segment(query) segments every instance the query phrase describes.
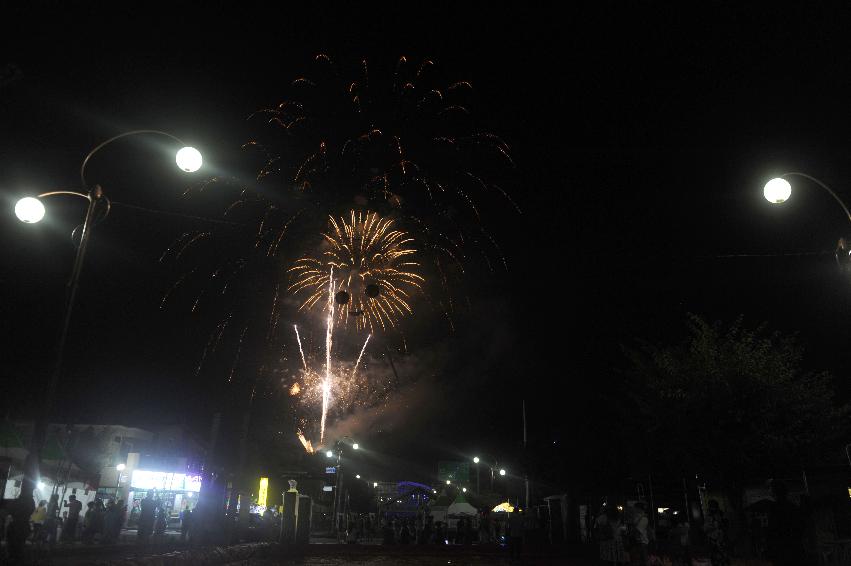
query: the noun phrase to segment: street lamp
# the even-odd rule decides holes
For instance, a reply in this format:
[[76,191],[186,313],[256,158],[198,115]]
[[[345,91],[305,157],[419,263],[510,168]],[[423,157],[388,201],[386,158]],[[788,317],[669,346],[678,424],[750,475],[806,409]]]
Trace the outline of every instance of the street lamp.
[[770,202],[776,204],[784,203],[791,196],[791,185],[787,180],[781,177],[770,179],[765,185],[763,193],[765,198]]
[[24,197],[17,202],[15,206],[15,214],[20,221],[26,223],[37,223],[45,216],[45,208],[43,204],[38,198],[30,197]]
[[779,176],[768,181],[764,187],[764,196],[770,202],[777,204],[782,204],[791,196],[791,185],[786,178],[794,176],[806,179],[816,184],[830,194],[840,206],[845,214],[849,221],[851,221],[851,212],[845,204],[840,198],[827,184],[816,178],[807,174],[799,172],[786,172]]
[[[43,193],[35,197],[26,197],[18,201],[15,206],[15,215],[24,223],[36,223],[44,217],[45,209],[41,199],[56,195],[70,195],[88,200],[88,206],[81,229],[79,242],[70,278],[67,285],[68,291],[63,325],[60,334],[55,363],[42,399],[41,409],[35,421],[32,442],[32,449],[26,458],[24,480],[20,497],[32,497],[35,478],[40,476],[41,452],[45,440],[48,417],[53,406],[58,382],[62,372],[66,342],[79,284],[80,276],[91,231],[96,222],[103,219],[109,212],[110,204],[100,185],[91,185],[86,181],[85,172],[87,164],[102,148],[121,138],[143,134],[152,134],[165,136],[185,146],[181,140],[168,133],[157,130],[134,130],[113,137],[103,142],[90,151],[84,159],[80,168],[81,189],[88,192],[61,190]],[[188,151],[184,151],[177,160],[179,166],[186,171],[196,171],[201,165],[200,153],[196,150]],[[48,513],[55,512],[49,508]]]
[[179,168],[186,172],[195,172],[199,170],[202,164],[202,157],[200,152],[196,148],[187,146],[181,149],[177,152],[175,160]]
[[504,469],[500,469],[499,471],[499,475],[501,476],[505,476],[506,474],[506,470]]
[[[342,474],[342,461],[344,441],[346,439],[350,440],[353,449],[358,451],[359,445],[350,436],[344,436],[335,442],[336,448],[337,461],[336,470],[336,483],[333,500],[333,533],[339,533],[339,527],[337,514],[340,503],[340,494],[344,481]],[[328,450],[325,455],[331,459],[334,455],[334,451]]]
[[[763,191],[766,199],[770,202],[780,204],[786,201],[791,194],[791,186],[786,177],[794,176],[803,178],[812,182],[830,194],[839,205],[847,218],[851,223],[851,212],[839,196],[827,184],[816,178],[802,172],[788,172],[767,182]],[[851,239],[843,237],[839,239],[835,254],[835,258],[840,270],[851,271]]]

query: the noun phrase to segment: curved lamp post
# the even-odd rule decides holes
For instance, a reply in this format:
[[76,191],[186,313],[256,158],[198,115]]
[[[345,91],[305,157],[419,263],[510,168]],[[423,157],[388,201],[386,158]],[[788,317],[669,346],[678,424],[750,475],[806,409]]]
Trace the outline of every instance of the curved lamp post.
[[41,410],[35,423],[31,448],[25,465],[26,471],[20,497],[32,499],[32,489],[40,474],[41,452],[44,443],[49,414],[53,406],[58,382],[62,372],[67,337],[78,288],[80,275],[91,230],[96,222],[105,218],[109,211],[110,204],[100,185],[89,186],[85,176],[86,167],[90,160],[104,147],[121,138],[143,134],[163,135],[179,143],[183,147],[176,154],[176,164],[187,173],[197,171],[202,163],[201,154],[195,149],[187,146],[178,138],[166,132],[155,130],[134,130],[113,137],[103,142],[91,150],[83,160],[80,171],[82,186],[87,192],[68,190],[60,190],[42,193],[35,197],[24,197],[15,204],[15,215],[24,223],[36,223],[43,219],[46,211],[42,199],[54,196],[67,195],[87,199],[88,205],[81,229],[79,242],[70,278],[67,284],[68,293],[63,324],[57,349],[55,364],[48,382]]
[[[810,175],[800,172],[787,172],[768,181],[764,187],[763,192],[765,199],[774,204],[783,204],[791,197],[792,187],[786,177],[799,177],[810,181],[824,190],[839,204],[847,219],[851,222],[851,211],[837,194],[824,182]],[[851,262],[851,243],[844,237],[839,239],[835,255],[837,263],[840,267]]]

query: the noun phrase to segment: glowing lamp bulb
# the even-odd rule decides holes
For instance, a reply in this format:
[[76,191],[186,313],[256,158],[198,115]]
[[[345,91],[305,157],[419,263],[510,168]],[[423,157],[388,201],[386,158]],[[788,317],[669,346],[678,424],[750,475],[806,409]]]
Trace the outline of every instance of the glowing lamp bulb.
[[356,476],[356,479],[361,479],[361,477],[358,473]]
[[451,483],[451,481],[450,480],[446,480],[446,485],[450,485]]
[[44,482],[40,481],[37,484],[38,489],[40,490],[44,490],[46,486]]
[[186,146],[179,150],[176,155],[176,163],[180,169],[186,172],[196,172],[202,167],[202,158],[201,154],[196,148]]
[[352,446],[354,450],[358,450],[359,449],[359,445],[358,443],[354,443]]
[[125,470],[126,466],[124,463],[120,463],[116,466],[116,470],[120,472]]
[[326,452],[326,457],[331,458],[333,457],[333,452],[329,450],[329,451]]
[[378,484],[377,482],[373,482],[373,487],[376,488],[377,488]]
[[499,475],[501,476],[505,476],[506,474],[506,470],[502,469],[499,470]]
[[45,208],[43,204],[38,198],[30,197],[26,197],[19,200],[15,206],[15,213],[18,219],[25,223],[37,223],[45,216]]
[[465,486],[463,489],[462,487],[462,492],[466,493],[467,490]]
[[764,187],[764,196],[770,203],[779,204],[785,202],[791,196],[791,185],[786,179],[777,177],[767,182]]
[[478,464],[480,461],[479,457],[474,457],[473,459],[474,463]]

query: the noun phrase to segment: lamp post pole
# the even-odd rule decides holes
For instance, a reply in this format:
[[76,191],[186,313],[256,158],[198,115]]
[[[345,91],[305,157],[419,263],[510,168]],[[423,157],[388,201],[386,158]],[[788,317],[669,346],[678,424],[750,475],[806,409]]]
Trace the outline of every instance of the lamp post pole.
[[[55,195],[70,195],[88,199],[88,205],[81,229],[79,242],[70,278],[66,286],[67,291],[64,315],[57,346],[54,366],[47,383],[41,409],[38,413],[33,426],[33,432],[24,466],[24,474],[21,491],[15,505],[14,520],[23,533],[27,530],[23,524],[28,522],[32,509],[27,514],[27,509],[34,508],[33,493],[40,476],[41,454],[46,438],[48,420],[54,404],[59,381],[62,374],[68,334],[76,302],[80,278],[92,229],[96,223],[108,214],[110,205],[100,185],[93,185],[90,189],[85,177],[86,167],[92,157],[102,148],[118,139],[137,134],[155,134],[164,135],[182,144],[181,140],[170,134],[156,130],[133,130],[113,137],[98,145],[87,154],[82,163],[80,173],[83,188],[88,190],[87,193],[63,190],[49,192],[38,195],[38,200]],[[200,153],[191,148],[183,148],[178,154],[177,164],[185,171],[192,172],[200,168],[201,160]],[[18,209],[16,205],[16,213],[22,221],[29,223],[39,222],[45,210],[39,202],[35,202],[40,209],[40,214],[32,216],[18,214]],[[190,162],[186,160],[187,150],[194,152],[190,157]],[[48,513],[55,511],[49,508]],[[30,198],[24,200],[35,201]]]

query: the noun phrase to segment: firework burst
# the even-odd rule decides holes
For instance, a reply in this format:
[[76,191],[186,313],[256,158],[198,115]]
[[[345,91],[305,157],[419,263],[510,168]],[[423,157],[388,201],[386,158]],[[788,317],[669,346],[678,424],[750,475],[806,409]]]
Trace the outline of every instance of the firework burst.
[[289,270],[295,279],[288,289],[295,294],[305,296],[299,310],[309,310],[322,302],[336,271],[337,285],[333,300],[338,304],[337,319],[346,325],[352,318],[357,329],[367,329],[372,332],[394,326],[397,320],[412,313],[411,296],[421,289],[425,279],[416,272],[420,266],[414,259],[413,239],[405,232],[394,228],[394,220],[380,217],[376,212],[350,212],[350,219],[329,217],[329,229],[323,236],[329,248],[319,257],[302,257]]

